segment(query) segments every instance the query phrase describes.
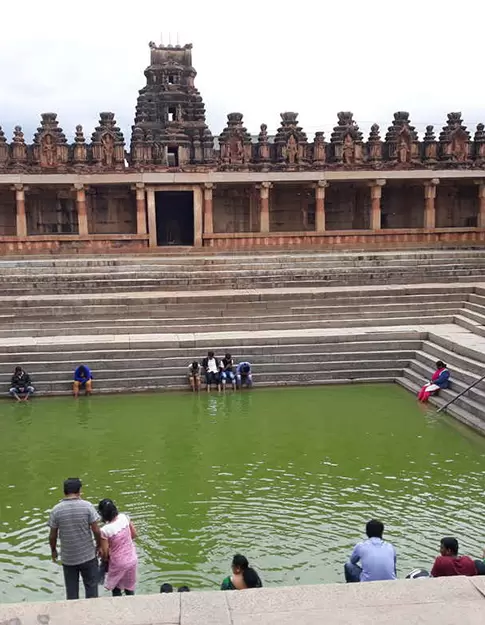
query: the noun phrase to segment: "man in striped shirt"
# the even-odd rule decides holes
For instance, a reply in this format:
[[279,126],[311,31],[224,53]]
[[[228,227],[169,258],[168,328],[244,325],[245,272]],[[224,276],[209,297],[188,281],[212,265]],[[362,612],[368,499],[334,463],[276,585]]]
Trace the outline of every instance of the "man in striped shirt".
[[[79,573],[81,575],[85,589],[85,598],[93,598],[98,596],[98,586],[99,570],[96,552],[100,542],[100,530],[98,526],[99,515],[93,505],[81,498],[82,482],[77,478],[68,478],[64,483],[64,498],[55,506],[51,512],[48,524],[51,529],[49,539],[53,562],[58,560],[57,541],[60,537],[61,549],[61,559],[63,567],[66,591],[66,598],[70,600],[79,598]],[[93,539],[93,535],[96,542],[96,547]]]

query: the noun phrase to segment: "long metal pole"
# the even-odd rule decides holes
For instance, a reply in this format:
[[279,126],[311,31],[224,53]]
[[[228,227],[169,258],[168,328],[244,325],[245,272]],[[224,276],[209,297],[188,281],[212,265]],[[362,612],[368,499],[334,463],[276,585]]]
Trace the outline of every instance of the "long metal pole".
[[479,379],[472,384],[470,385],[460,393],[457,395],[443,406],[436,411],[436,414],[442,411],[447,408],[450,404],[454,403],[457,399],[463,395],[469,390],[485,379],[485,375]]

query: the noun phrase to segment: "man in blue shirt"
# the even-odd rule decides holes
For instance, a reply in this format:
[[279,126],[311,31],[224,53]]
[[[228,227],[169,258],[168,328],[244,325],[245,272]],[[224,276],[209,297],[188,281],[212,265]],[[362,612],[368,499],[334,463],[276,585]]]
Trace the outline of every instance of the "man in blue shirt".
[[237,365],[236,372],[236,378],[237,386],[240,390],[244,384],[249,387],[253,386],[252,385],[252,378],[251,365],[248,361],[243,361]]
[[90,370],[86,365],[83,364],[78,366],[74,372],[73,390],[73,394],[76,399],[78,397],[80,388],[84,388],[87,396],[92,393],[92,374]]
[[380,521],[374,520],[370,520],[366,525],[366,532],[368,539],[359,543],[355,546],[349,561],[344,565],[345,578],[347,582],[394,580],[396,579],[396,551],[392,544],[387,542],[382,539],[384,529],[384,525]]

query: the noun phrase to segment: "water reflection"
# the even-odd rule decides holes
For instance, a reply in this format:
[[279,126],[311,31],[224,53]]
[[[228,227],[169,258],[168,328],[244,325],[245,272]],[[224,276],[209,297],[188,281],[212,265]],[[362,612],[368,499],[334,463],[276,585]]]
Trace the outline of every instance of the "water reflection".
[[268,585],[342,581],[342,564],[371,516],[381,517],[399,553],[398,569],[401,576],[416,566],[430,567],[441,535],[456,534],[464,551],[476,556],[481,554],[484,440],[443,416],[419,411],[413,397],[393,386],[381,386],[212,393],[80,398],[76,403],[71,398],[34,402],[30,405],[2,404],[2,433],[5,443],[0,458],[0,601],[38,600],[63,597],[61,570],[50,563],[45,524],[49,510],[61,497],[62,479],[75,474],[83,477],[86,498],[95,502],[108,495],[115,499],[120,509],[130,514],[139,530],[140,592],[156,592],[163,581],[195,588],[215,588],[227,571],[233,553],[246,552]]

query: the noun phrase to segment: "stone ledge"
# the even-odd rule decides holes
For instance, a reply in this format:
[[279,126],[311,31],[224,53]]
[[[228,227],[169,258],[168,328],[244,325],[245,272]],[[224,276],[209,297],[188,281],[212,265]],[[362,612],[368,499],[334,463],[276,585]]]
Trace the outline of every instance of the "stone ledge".
[[85,625],[320,625],[324,623],[331,625],[346,625],[354,621],[364,625],[416,625],[424,623],[428,625],[456,625],[461,622],[470,625],[482,625],[485,606],[485,580],[478,578],[453,577],[449,578],[408,580],[347,585],[341,584],[271,588],[244,591],[175,593],[170,595],[153,595],[122,598],[102,598],[90,601],[8,604],[0,605],[0,623],[11,625]]

